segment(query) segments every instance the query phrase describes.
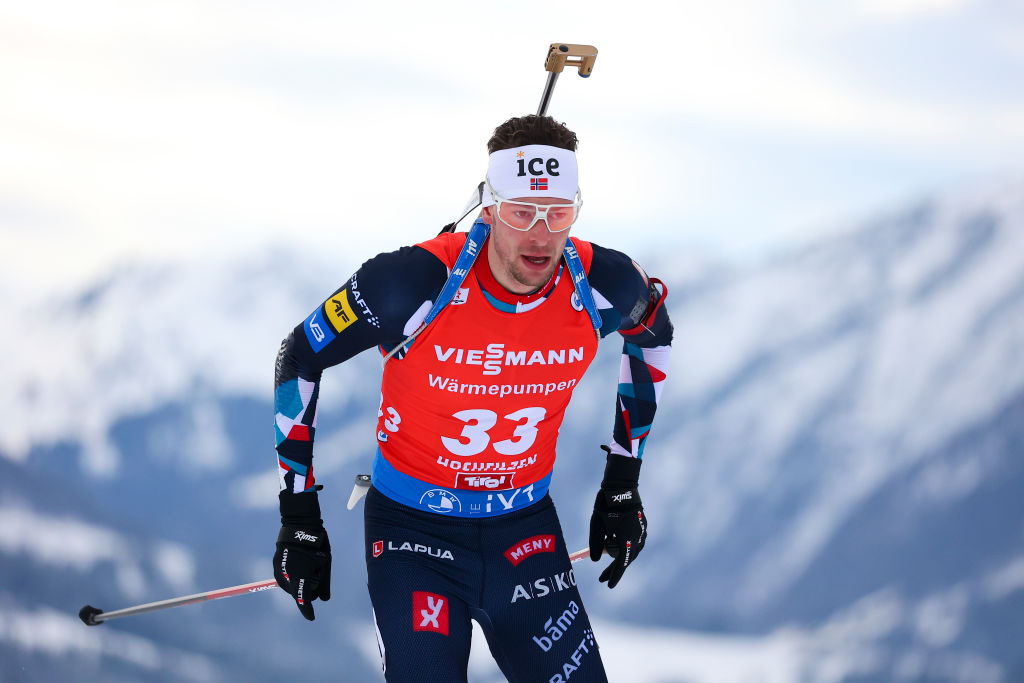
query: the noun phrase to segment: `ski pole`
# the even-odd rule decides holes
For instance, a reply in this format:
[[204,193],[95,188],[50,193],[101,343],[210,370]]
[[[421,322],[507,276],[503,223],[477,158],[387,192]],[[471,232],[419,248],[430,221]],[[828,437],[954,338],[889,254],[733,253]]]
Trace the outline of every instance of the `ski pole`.
[[[129,607],[114,611],[106,612],[90,605],[85,605],[79,612],[79,617],[87,626],[96,626],[108,620],[136,615],[202,602],[266,591],[277,585],[275,578],[221,589]],[[589,555],[589,548],[584,548],[569,555],[572,564]]]
[[141,614],[196,603],[264,591],[276,586],[276,579],[271,579],[175,598],[134,606],[110,612],[106,612],[90,605],[85,605],[79,612],[79,617],[86,625],[95,626],[107,620]]
[[[589,77],[592,73],[597,54],[597,48],[591,45],[551,43],[545,62],[545,69],[548,73],[547,79],[537,112],[538,117],[545,115],[558,77],[566,66],[575,67],[581,77]],[[481,205],[484,187],[484,183],[480,182],[474,189],[460,217],[443,227],[439,234],[454,232],[456,227],[464,218]]]

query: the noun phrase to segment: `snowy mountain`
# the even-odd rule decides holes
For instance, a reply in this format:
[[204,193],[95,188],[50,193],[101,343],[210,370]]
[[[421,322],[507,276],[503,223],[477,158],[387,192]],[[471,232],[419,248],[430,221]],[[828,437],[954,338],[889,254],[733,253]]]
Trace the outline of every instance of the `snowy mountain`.
[[[577,570],[613,680],[689,681],[904,680],[1010,681],[1024,679],[1024,271],[1024,183],[1012,182],[933,198],[840,235],[751,268],[684,268],[662,253],[648,269],[668,283],[676,337],[672,371],[648,448],[640,486],[652,525],[649,545],[615,592],[598,585],[593,565]],[[8,425],[0,436],[0,678],[11,680],[240,680],[282,680],[294,674],[293,653],[302,652],[303,679],[377,680],[377,658],[361,556],[362,517],[343,510],[352,476],[370,465],[380,362],[368,353],[324,375],[317,454],[327,525],[335,548],[334,595],[309,625],[279,591],[117,621],[89,630],[75,616],[85,602],[107,609],[266,578],[277,525],[270,400],[274,357],[281,338],[358,265],[276,249],[234,257],[127,265],[86,290],[36,298],[0,284],[4,392],[0,404]],[[597,446],[610,430],[619,348],[608,339],[567,414],[553,489],[570,545],[582,547],[603,457]],[[474,655],[473,680],[491,680],[493,669]]]

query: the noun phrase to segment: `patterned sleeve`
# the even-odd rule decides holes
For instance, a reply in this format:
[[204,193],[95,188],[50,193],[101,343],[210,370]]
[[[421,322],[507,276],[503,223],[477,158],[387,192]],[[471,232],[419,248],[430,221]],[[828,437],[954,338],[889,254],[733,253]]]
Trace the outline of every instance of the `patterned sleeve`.
[[624,254],[595,245],[593,262],[588,276],[603,321],[602,337],[617,330],[624,340],[620,366],[611,452],[624,456],[642,458],[646,441],[649,434],[668,370],[673,328],[664,304],[668,289],[657,278],[649,278],[637,264]]
[[274,402],[276,443],[281,490],[296,493],[312,489],[315,484],[313,469],[313,443],[317,422],[317,404],[322,371],[374,346],[389,348],[402,340],[408,321],[424,303],[433,300],[447,276],[447,267],[433,255],[419,247],[404,247],[398,251],[381,254],[365,262],[345,284],[331,295],[285,338],[281,345],[276,361]]

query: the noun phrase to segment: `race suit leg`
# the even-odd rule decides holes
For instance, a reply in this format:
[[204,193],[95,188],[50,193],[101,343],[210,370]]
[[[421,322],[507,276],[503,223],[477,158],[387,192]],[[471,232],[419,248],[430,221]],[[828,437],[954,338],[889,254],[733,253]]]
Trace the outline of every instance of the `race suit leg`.
[[446,518],[435,521],[428,518],[437,516],[413,510],[392,501],[371,487],[366,497],[364,515],[368,585],[386,682],[439,681],[466,682],[472,630],[468,605],[479,598],[471,586],[478,585],[479,564],[465,544],[466,538],[475,541],[476,534],[469,525],[443,528],[440,523],[454,521]]
[[396,502],[371,487],[366,499],[365,520],[368,582],[387,681],[466,681],[471,633],[470,616],[480,623],[490,650],[503,674],[512,683],[550,682],[606,683],[607,679],[589,620],[583,607],[554,505],[547,496],[529,507],[500,516],[477,518],[459,518],[415,510]]
[[501,517],[481,521],[490,527],[483,536],[485,570],[482,609],[470,611],[481,625],[492,653],[503,673],[511,683],[531,683],[538,681],[553,683],[608,683],[590,622],[581,599],[556,510],[548,495],[529,508]]

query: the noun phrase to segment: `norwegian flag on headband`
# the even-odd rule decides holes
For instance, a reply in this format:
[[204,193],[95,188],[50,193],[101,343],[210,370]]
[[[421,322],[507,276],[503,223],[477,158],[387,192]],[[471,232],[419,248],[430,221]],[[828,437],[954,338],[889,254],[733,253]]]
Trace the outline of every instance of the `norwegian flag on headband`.
[[530,189],[533,191],[546,191],[548,188],[548,178],[532,178],[531,181],[531,185]]

